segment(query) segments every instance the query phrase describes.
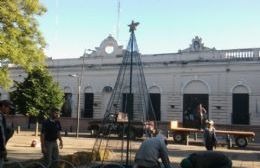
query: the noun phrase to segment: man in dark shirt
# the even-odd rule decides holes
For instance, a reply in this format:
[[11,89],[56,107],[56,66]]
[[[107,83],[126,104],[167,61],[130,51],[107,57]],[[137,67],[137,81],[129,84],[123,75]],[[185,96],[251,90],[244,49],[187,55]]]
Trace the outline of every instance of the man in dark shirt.
[[59,115],[59,109],[55,108],[51,110],[51,113],[50,118],[44,121],[43,121],[42,125],[41,136],[41,144],[42,152],[46,161],[47,161],[49,166],[53,164],[51,163],[56,160],[58,160],[59,152],[57,141],[58,138],[60,142],[60,144],[59,145],[61,150],[63,147],[63,143],[60,132],[61,130],[61,126],[59,120],[58,121]]
[[171,166],[168,154],[167,146],[167,140],[165,136],[162,134],[160,133],[156,135],[156,137],[149,138],[142,143],[139,149],[136,154],[135,159],[135,163],[137,166],[137,168],[159,168],[160,166],[159,159],[161,159],[163,164],[165,168],[169,168],[173,167]]
[[7,116],[14,107],[12,102],[8,100],[3,100],[1,101],[0,102],[0,168],[2,168],[4,163],[4,159],[5,159],[7,154],[6,147],[6,143],[9,138],[7,134],[7,126],[5,116],[6,114]]
[[203,151],[205,152],[201,152],[193,153],[188,157],[182,160],[180,164],[182,168],[232,168],[232,161],[226,156],[222,153],[221,152],[207,151]]

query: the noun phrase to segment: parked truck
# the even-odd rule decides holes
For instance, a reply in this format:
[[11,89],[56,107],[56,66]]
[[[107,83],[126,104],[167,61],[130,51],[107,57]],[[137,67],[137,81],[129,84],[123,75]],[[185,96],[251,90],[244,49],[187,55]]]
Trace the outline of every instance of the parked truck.
[[111,118],[112,119],[104,120],[106,121],[100,119],[98,120],[94,120],[89,123],[88,129],[91,133],[92,136],[95,137],[100,134],[106,135],[111,134],[109,135],[114,135],[121,138],[127,135],[128,130],[129,132],[129,137],[130,139],[134,139],[143,137],[144,134],[148,136],[151,136],[152,132],[153,129],[154,131],[154,121],[131,121],[130,124],[130,128],[128,125],[128,119],[126,114],[121,112],[116,113],[118,114],[112,114],[111,116],[107,116]]
[[[216,132],[217,136],[222,136],[226,138],[226,142],[228,146],[229,147],[233,146],[233,141],[235,141],[235,143],[238,147],[243,148],[247,146],[249,141],[249,140],[253,141],[255,136],[255,134],[254,132],[246,131],[238,131],[224,130],[220,130],[216,129]],[[179,127],[179,125],[177,121],[171,121],[170,126],[170,133],[173,137],[174,142],[179,143],[186,143],[188,146],[189,142],[189,137],[192,133],[192,135],[203,134],[204,131],[200,129],[192,128],[187,128]]]

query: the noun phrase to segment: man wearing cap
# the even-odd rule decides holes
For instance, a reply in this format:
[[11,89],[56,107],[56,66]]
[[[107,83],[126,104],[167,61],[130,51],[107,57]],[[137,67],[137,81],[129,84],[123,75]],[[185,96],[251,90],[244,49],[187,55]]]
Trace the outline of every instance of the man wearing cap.
[[6,120],[4,115],[8,115],[10,112],[14,107],[12,102],[8,100],[3,100],[1,101],[0,102],[0,168],[2,168],[4,163],[4,159],[5,159],[7,154],[6,147],[6,143],[8,139],[6,139],[11,137],[7,137],[7,127]]
[[59,109],[55,108],[54,107],[51,111],[50,118],[44,121],[43,121],[42,125],[41,134],[41,147],[43,155],[49,166],[51,166],[53,161],[54,161],[58,160],[59,152],[57,141],[58,138],[60,142],[59,146],[61,150],[63,147],[63,143],[60,132],[61,130],[61,125],[58,119],[59,117]]
[[149,138],[142,143],[139,149],[136,154],[135,159],[135,163],[137,166],[137,168],[160,168],[159,158],[161,159],[163,164],[165,168],[171,168],[171,167],[168,154],[167,146],[167,139],[163,134],[159,133],[154,137],[150,138]]
[[183,168],[232,168],[232,161],[226,156],[223,153],[219,152],[207,151],[203,151],[205,152],[201,152],[193,153],[186,158],[181,161],[180,166]]
[[207,120],[206,122],[207,126],[204,131],[204,143],[207,150],[213,150],[213,146],[214,147],[216,148],[217,144],[217,139],[214,126],[214,121],[212,120]]

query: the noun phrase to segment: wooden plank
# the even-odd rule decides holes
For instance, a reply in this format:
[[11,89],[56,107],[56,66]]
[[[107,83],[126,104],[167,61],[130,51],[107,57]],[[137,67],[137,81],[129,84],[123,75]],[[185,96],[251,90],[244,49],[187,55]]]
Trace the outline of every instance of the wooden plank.
[[240,131],[227,131],[229,130],[225,131],[221,130],[216,130],[216,134],[227,134],[237,136],[242,136],[251,137],[255,137],[255,133],[254,132]]
[[[255,133],[254,132],[240,131],[231,131],[225,130],[227,131],[220,130],[216,130],[216,134],[230,135],[235,136],[253,137],[255,137]],[[177,127],[179,128],[172,128],[171,130],[174,132],[179,132],[188,133],[186,132],[193,133],[201,133],[205,132],[202,130],[191,128],[183,128]]]

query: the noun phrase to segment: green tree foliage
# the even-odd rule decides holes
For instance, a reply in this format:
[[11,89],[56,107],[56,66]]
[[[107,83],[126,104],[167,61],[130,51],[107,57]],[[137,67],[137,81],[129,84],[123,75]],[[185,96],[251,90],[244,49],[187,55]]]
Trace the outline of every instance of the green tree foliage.
[[0,85],[6,89],[10,86],[11,82],[8,73],[7,65],[10,63],[21,66],[23,68],[27,71],[32,69],[33,66],[39,66],[44,64],[44,60],[45,58],[43,49],[46,45],[42,35],[41,34],[38,29],[38,23],[35,16],[40,16],[46,12],[46,9],[39,2],[39,0],[0,0],[0,79]]
[[55,81],[54,83],[52,76],[50,76],[47,70],[42,68],[36,68],[28,73],[28,77],[22,82],[15,82],[16,91],[11,92],[11,98],[16,106],[16,110],[17,112],[28,116],[37,118],[39,120],[48,117],[50,109],[55,107],[60,109],[64,101],[63,95],[64,94]]

